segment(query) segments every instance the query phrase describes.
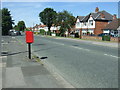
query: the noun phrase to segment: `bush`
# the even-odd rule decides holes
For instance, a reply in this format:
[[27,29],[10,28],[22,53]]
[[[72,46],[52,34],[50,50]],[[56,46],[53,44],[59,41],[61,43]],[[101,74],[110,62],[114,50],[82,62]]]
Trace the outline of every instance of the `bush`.
[[40,34],[44,35],[45,34],[45,30],[44,29],[40,29]]
[[60,33],[56,33],[56,36],[60,36]]
[[75,38],[79,38],[79,34],[77,33],[75,33]]
[[25,31],[33,31],[30,29],[26,28]]
[[51,31],[49,31],[48,30],[47,35],[50,35],[51,37]]
[[102,40],[105,41],[110,41],[110,35],[106,35],[108,36],[102,36]]

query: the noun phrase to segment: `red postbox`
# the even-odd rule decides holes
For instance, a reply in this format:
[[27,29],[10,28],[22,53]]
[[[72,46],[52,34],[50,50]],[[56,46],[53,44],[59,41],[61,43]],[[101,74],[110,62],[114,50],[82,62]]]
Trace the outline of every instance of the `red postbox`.
[[26,43],[33,43],[34,41],[33,32],[31,31],[26,31]]

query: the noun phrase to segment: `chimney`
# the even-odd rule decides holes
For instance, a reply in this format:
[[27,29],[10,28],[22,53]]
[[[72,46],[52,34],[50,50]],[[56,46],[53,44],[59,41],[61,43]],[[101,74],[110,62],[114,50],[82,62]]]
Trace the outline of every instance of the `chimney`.
[[99,12],[99,8],[97,7],[96,6],[95,12]]
[[113,15],[113,20],[117,19],[116,14]]

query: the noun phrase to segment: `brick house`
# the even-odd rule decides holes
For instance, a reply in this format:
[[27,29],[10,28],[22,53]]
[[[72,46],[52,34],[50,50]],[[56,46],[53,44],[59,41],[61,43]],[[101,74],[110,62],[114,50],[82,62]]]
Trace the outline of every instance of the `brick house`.
[[119,37],[120,35],[120,28],[119,30],[120,24],[120,17],[118,20],[115,16],[114,19],[114,20],[107,25],[103,30],[103,33],[109,33],[114,37]]
[[97,35],[103,33],[103,30],[106,26],[107,25],[113,20],[114,16],[107,12],[103,10],[104,11],[99,11],[99,9],[100,8],[96,7],[95,12],[91,13],[86,16],[77,16],[76,20],[75,31],[76,32],[80,35],[85,35],[92,34],[90,35],[94,34]]

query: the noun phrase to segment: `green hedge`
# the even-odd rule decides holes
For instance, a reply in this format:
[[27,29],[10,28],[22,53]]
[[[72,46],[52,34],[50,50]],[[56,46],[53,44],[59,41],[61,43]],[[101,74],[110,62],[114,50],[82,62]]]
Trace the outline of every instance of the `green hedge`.
[[56,36],[60,36],[60,33],[56,33]]
[[51,37],[51,33],[52,34],[50,30],[49,32],[48,30],[47,35],[50,35]]
[[75,38],[79,38],[79,34],[77,33],[75,33]]
[[45,30],[44,29],[40,29],[40,34],[44,35],[45,34]]
[[106,36],[102,36],[102,40],[105,41],[110,41],[110,36],[108,35]]

